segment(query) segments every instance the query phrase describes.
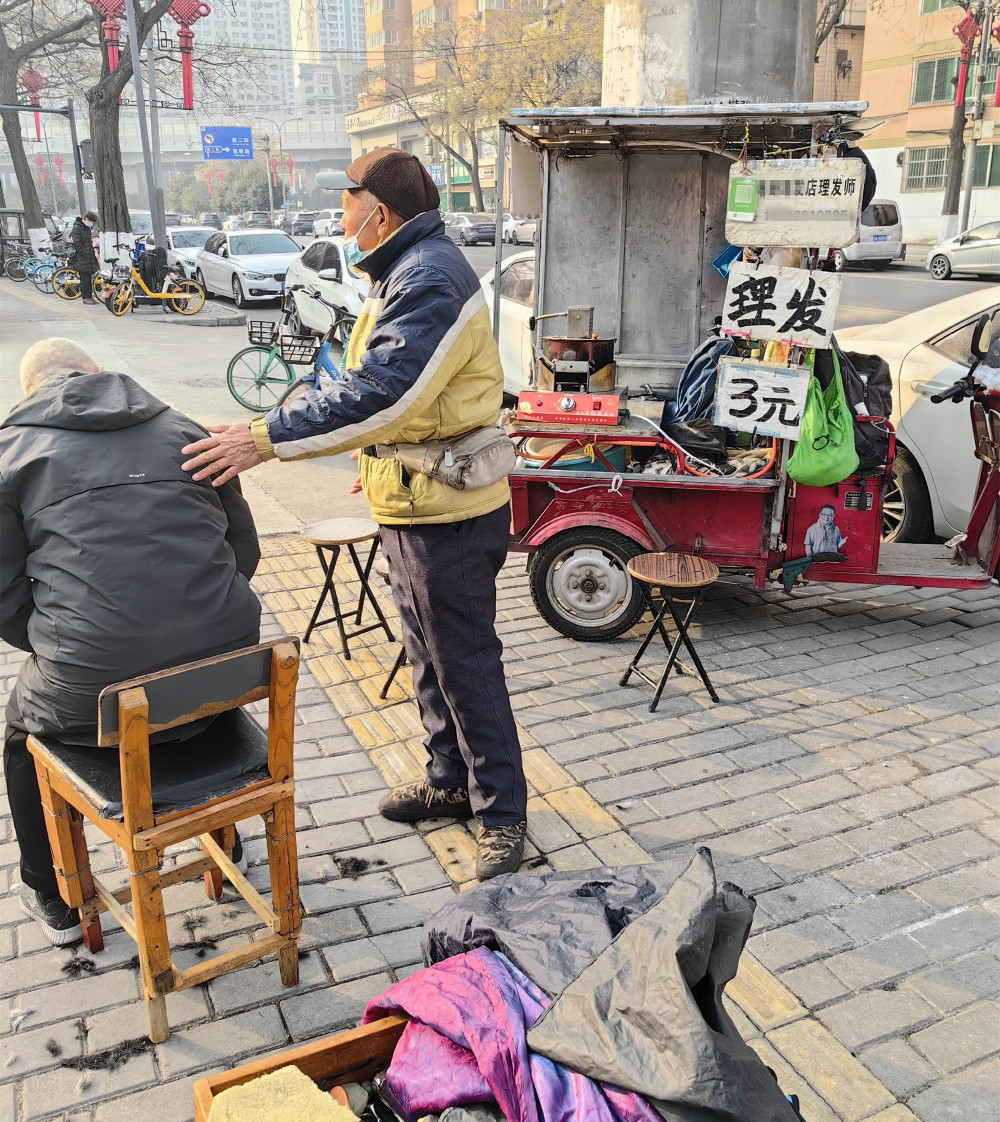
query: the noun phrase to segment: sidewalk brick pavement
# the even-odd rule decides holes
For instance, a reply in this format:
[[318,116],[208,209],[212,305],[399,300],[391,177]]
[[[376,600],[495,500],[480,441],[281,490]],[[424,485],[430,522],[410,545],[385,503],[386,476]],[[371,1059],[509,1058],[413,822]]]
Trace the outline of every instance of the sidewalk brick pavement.
[[[500,576],[498,625],[530,784],[528,868],[566,869],[646,861],[711,847],[720,878],[732,880],[758,899],[754,928],[728,1002],[739,1029],[801,1102],[807,1122],[986,1122],[1000,1117],[1000,848],[998,627],[999,593],[807,585],[790,597],[725,578],[708,595],[692,632],[722,700],[714,706],[695,677],[672,677],[654,715],[644,685],[617,686],[635,637],[591,645],[564,640],[544,624],[530,603],[522,557],[512,557]],[[386,787],[422,774],[422,734],[406,669],[382,702],[377,695],[399,648],[366,635],[345,663],[329,628],[305,647],[298,699],[296,757],[300,870],[304,908],[301,984],[285,991],[272,960],[167,999],[173,1034],[162,1046],[148,1043],[132,943],[106,916],[107,948],[100,956],[48,947],[18,909],[16,851],[5,801],[0,807],[0,1119],[94,1122],[152,1116],[167,1122],[191,1119],[194,1078],[357,1023],[366,1001],[418,967],[420,925],[472,876],[476,842],[467,826],[444,821],[412,827],[382,821],[375,808]],[[312,549],[291,535],[267,538],[256,585],[265,603],[265,637],[303,632],[321,576]],[[194,882],[167,891],[169,924],[180,966],[246,940],[256,918],[230,895],[213,906]],[[242,827],[254,885],[266,889],[265,847],[259,819]],[[94,862],[116,886],[127,879],[112,846],[94,844]],[[12,685],[22,655],[0,649],[3,693]]]

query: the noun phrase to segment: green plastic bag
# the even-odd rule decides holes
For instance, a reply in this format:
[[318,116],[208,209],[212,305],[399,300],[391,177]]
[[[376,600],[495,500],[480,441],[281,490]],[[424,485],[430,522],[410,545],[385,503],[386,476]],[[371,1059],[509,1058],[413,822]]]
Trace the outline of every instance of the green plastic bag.
[[860,460],[855,448],[853,420],[846,399],[835,349],[833,353],[834,376],[824,392],[813,372],[810,377],[799,440],[786,466],[789,477],[804,485],[820,487],[844,481],[858,469]]

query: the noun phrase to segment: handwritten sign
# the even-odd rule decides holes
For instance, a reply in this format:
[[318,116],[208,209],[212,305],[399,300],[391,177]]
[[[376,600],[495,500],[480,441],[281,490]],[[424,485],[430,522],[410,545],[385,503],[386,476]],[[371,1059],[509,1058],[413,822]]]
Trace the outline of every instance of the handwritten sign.
[[832,159],[776,160],[738,161],[731,167],[726,222],[726,237],[731,244],[740,246],[845,247],[857,240],[865,173],[865,167],[859,159]]
[[799,437],[811,370],[805,366],[779,364],[727,356],[721,359],[715,401],[714,423],[726,429],[747,432],[755,432],[759,435],[795,440]]
[[722,321],[723,332],[761,340],[788,342],[803,346],[829,347],[843,284],[843,275],[778,266],[756,265],[744,262],[733,262],[730,268]]

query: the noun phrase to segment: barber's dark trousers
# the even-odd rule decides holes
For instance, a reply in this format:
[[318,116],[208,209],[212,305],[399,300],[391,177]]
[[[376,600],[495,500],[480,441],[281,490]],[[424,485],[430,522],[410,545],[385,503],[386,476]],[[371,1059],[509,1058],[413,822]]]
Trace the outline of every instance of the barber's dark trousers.
[[79,274],[80,279],[81,299],[89,299],[93,298],[93,272],[89,271],[80,271]]
[[7,723],[4,742],[3,767],[15,833],[21,854],[20,873],[22,883],[48,897],[54,897],[59,895],[33,757],[27,749],[27,730],[21,719],[16,684],[9,697],[5,715]]
[[402,624],[404,645],[413,669],[414,688],[426,736],[428,784],[440,788],[468,787],[474,815],[486,826],[510,824],[526,818],[526,787],[519,742],[502,666],[502,645],[495,631],[496,577],[506,557],[510,510],[507,504],[502,509],[457,523],[381,527],[382,548],[389,563],[390,584]]

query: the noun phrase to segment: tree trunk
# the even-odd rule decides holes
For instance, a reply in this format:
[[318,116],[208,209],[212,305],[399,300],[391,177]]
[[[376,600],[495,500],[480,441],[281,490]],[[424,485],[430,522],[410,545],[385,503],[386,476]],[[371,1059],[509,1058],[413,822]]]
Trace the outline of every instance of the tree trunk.
[[471,150],[471,160],[470,175],[472,188],[474,193],[477,212],[483,213],[485,209],[479,171],[479,157],[478,138],[474,131],[469,134]]
[[[131,222],[127,202],[120,144],[118,92],[110,82],[103,79],[87,93],[93,154],[94,174],[101,230],[107,234],[131,234]],[[113,245],[101,245],[106,255],[115,255]]]
[[965,143],[965,106],[955,104],[952,125],[950,130],[945,173],[945,184],[940,235],[942,239],[954,236],[957,232],[959,205],[964,165]]
[[[25,213],[25,225],[31,239],[33,249],[37,250],[39,242],[47,235],[35,183],[24,148],[21,127],[21,116],[18,112],[8,111],[2,113],[3,129],[20,191],[23,209]],[[4,57],[0,82],[0,104],[14,104],[18,102],[16,81],[18,66],[18,61]]]

